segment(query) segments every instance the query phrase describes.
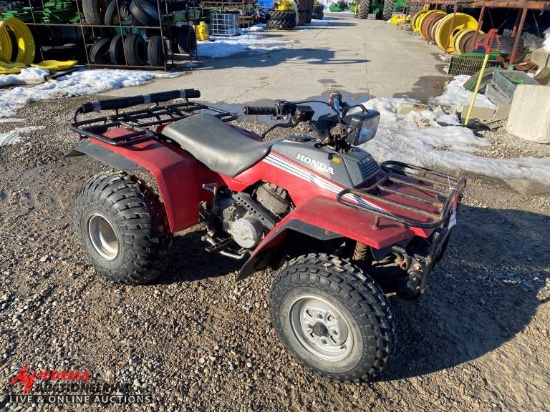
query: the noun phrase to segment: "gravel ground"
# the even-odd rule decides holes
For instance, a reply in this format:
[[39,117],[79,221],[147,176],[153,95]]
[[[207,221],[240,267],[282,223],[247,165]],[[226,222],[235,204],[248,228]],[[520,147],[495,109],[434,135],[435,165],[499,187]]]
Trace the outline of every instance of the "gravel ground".
[[[205,253],[198,226],[175,236],[172,258],[163,276],[152,285],[132,287],[113,284],[96,274],[79,247],[72,230],[74,193],[90,176],[107,168],[85,157],[64,159],[78,139],[66,129],[73,109],[89,98],[38,103],[22,110],[18,116],[28,120],[25,125],[46,126],[21,143],[0,148],[0,387],[0,406],[12,411],[57,410],[140,410],[163,411],[255,410],[336,411],[352,410],[531,411],[547,410],[550,399],[550,317],[549,304],[550,292],[549,243],[545,235],[550,227],[550,199],[546,196],[523,196],[502,182],[477,176],[471,178],[448,253],[433,275],[427,294],[414,303],[392,299],[398,322],[398,348],[388,368],[377,381],[369,384],[338,384],[311,373],[299,366],[277,340],[269,319],[268,294],[273,273],[267,270],[236,284],[235,275],[239,263]],[[36,405],[11,402],[6,393],[22,391],[8,383],[26,363],[30,371],[47,369],[88,371],[92,383],[127,384],[120,392],[150,395],[153,403],[142,405]],[[548,147],[514,143],[499,130],[490,136],[505,158],[540,153]],[[1,123],[0,133],[12,129],[14,124]]]
[[491,124],[491,129],[479,131],[479,135],[490,141],[493,145],[482,148],[477,154],[486,157],[502,159],[507,159],[521,157],[532,157],[537,158],[550,157],[550,145],[540,144],[520,139],[513,136],[506,131],[505,127],[506,121],[499,121]]

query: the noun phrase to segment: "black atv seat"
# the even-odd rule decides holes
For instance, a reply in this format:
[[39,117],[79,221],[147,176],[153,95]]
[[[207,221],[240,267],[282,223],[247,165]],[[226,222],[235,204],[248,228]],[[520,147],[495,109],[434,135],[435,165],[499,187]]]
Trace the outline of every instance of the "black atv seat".
[[213,115],[202,113],[171,123],[162,130],[162,134],[176,142],[198,160],[216,172],[230,177],[234,177],[264,158],[269,152],[275,141],[259,142],[244,135]]

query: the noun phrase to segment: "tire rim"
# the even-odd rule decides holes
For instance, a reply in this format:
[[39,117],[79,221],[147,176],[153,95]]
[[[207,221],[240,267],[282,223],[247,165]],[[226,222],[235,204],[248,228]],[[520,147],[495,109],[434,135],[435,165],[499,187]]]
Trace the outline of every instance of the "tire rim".
[[302,296],[294,301],[290,307],[289,314],[290,323],[292,330],[296,337],[305,349],[312,354],[324,360],[331,361],[340,361],[349,356],[353,349],[354,343],[353,337],[348,322],[342,314],[334,305],[323,299],[315,296]]
[[119,241],[115,231],[110,222],[101,215],[99,214],[93,214],[88,221],[88,237],[95,251],[105,259],[110,261],[115,259],[119,252]]

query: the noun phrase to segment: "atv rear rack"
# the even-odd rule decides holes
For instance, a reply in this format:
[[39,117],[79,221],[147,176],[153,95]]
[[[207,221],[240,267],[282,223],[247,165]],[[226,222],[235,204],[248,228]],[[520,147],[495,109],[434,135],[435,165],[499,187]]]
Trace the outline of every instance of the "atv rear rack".
[[[193,102],[189,102],[189,98],[200,97],[200,91],[192,89],[186,89],[125,98],[97,101],[82,105],[75,111],[70,129],[78,134],[83,138],[92,138],[113,146],[128,146],[154,139],[168,139],[159,133],[165,125],[191,116],[200,112],[207,112],[226,122],[235,120],[239,117],[233,113],[213,107]],[[104,133],[113,128],[122,128],[129,131],[121,136],[113,137],[106,137]],[[79,116],[92,112],[103,112],[112,110],[114,113],[86,119],[79,120]],[[121,111],[121,109],[129,109],[138,105],[156,103],[153,106],[141,109]],[[184,101],[165,105],[158,103],[176,99],[182,99]]]
[[[387,173],[371,187],[360,189],[345,189],[338,193],[337,200],[341,203],[357,209],[366,211],[376,216],[372,227],[378,228],[382,217],[402,224],[408,227],[416,227],[426,229],[441,227],[449,224],[448,220],[456,205],[460,200],[466,184],[466,177],[462,176],[457,178],[433,170],[396,161],[385,161],[379,167]],[[409,217],[411,215],[416,215],[425,219],[421,220]],[[409,193],[413,191],[422,192],[425,196]],[[385,206],[396,211],[392,212],[382,209]]]

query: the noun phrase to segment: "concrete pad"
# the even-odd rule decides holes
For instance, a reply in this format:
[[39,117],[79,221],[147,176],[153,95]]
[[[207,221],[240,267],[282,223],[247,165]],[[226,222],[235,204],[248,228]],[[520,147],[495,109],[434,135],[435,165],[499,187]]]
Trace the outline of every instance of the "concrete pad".
[[[471,115],[471,119],[477,119],[481,121],[481,122],[485,122],[494,120],[494,116],[496,111],[496,109],[489,108],[485,107],[478,107],[474,106]],[[469,109],[469,105],[462,105],[460,112],[462,118],[465,119]]]
[[203,101],[225,104],[243,104],[262,99],[276,99],[299,100],[311,97],[324,96],[335,90],[347,92],[358,97],[411,97],[426,102],[431,97],[440,95],[449,76],[443,73],[443,63],[440,59],[437,47],[428,44],[417,35],[411,35],[383,21],[358,19],[349,16],[330,16],[323,25],[312,25],[298,30],[260,33],[268,38],[293,41],[293,48],[260,53],[252,51],[224,58],[202,59],[199,67],[172,79],[157,79],[145,85],[104,92],[105,96],[126,96],[132,94],[150,93],[175,89],[194,88],[201,90]]
[[550,144],[550,88],[542,85],[518,85],[515,92],[506,126],[506,130],[510,133],[525,140],[540,143]]

